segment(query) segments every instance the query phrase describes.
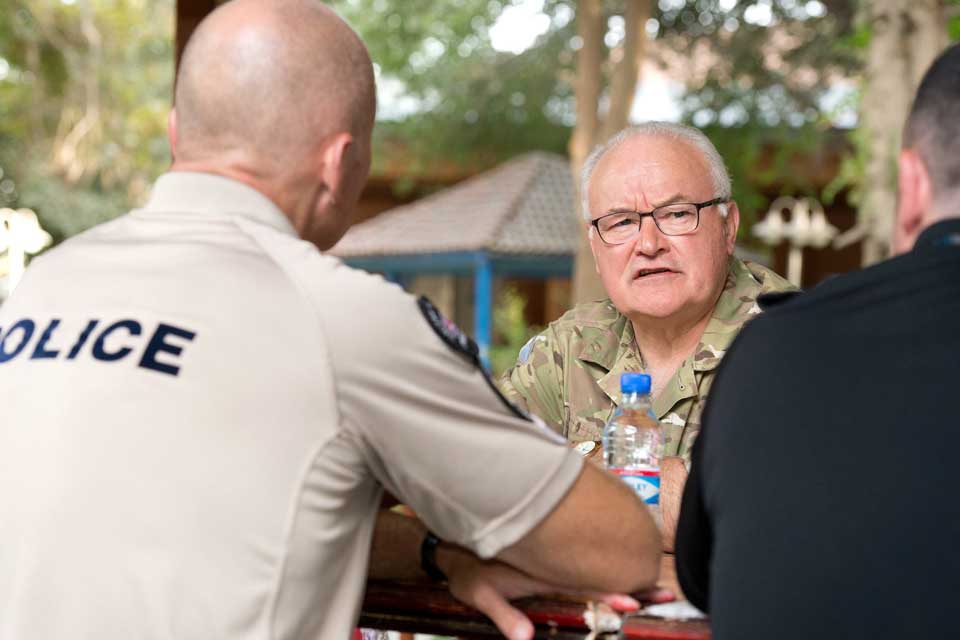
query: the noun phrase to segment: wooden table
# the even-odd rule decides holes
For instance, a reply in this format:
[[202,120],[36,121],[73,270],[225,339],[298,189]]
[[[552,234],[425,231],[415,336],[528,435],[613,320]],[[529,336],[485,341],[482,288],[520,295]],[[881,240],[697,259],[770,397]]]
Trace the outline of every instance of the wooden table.
[[[360,627],[406,632],[428,633],[469,638],[499,637],[499,631],[486,617],[456,601],[444,586],[420,582],[369,581],[360,619]],[[584,603],[561,598],[528,598],[515,603],[535,624],[537,637],[569,640],[583,638],[589,631],[583,620]],[[632,615],[626,619],[622,629],[622,637],[628,640],[706,640],[710,638],[709,625],[704,621],[669,621]],[[664,559],[660,585],[675,586],[672,556]]]

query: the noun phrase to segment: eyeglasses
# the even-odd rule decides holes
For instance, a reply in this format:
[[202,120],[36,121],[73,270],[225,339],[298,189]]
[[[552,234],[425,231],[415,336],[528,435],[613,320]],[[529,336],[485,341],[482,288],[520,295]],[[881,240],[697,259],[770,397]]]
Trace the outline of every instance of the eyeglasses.
[[663,235],[676,236],[691,233],[697,229],[699,224],[700,211],[704,208],[728,202],[729,198],[722,197],[700,203],[678,203],[665,205],[647,213],[633,212],[614,212],[591,220],[591,224],[596,230],[603,242],[610,245],[618,245],[628,242],[639,234],[643,218],[650,217]]

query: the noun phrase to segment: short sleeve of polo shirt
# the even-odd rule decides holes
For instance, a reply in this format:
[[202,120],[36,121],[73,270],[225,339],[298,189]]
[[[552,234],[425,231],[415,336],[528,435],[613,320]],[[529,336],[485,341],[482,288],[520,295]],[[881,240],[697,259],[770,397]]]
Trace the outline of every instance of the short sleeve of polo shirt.
[[311,286],[329,348],[341,428],[362,443],[369,468],[386,487],[412,507],[439,536],[472,549],[482,557],[492,557],[531,531],[563,498],[581,472],[582,460],[548,429],[514,415],[487,382],[482,372],[467,357],[448,346],[431,327],[414,298],[395,285],[337,263],[321,281]]

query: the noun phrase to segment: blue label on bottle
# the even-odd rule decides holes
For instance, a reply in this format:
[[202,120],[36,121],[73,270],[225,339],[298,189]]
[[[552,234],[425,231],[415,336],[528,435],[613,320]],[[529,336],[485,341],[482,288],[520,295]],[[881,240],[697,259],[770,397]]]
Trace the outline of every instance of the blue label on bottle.
[[614,471],[620,478],[634,490],[644,503],[654,505],[659,504],[660,486],[660,477],[659,473],[628,471]]

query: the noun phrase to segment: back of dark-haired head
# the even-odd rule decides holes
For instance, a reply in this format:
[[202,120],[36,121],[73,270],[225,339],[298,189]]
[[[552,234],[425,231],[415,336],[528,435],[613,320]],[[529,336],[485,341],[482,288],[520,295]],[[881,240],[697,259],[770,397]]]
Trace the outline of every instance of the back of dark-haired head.
[[[934,207],[960,207],[960,45],[952,45],[937,58],[922,79],[904,129],[903,146],[918,152],[924,163],[932,181]],[[958,214],[960,211],[940,211],[946,214]]]

